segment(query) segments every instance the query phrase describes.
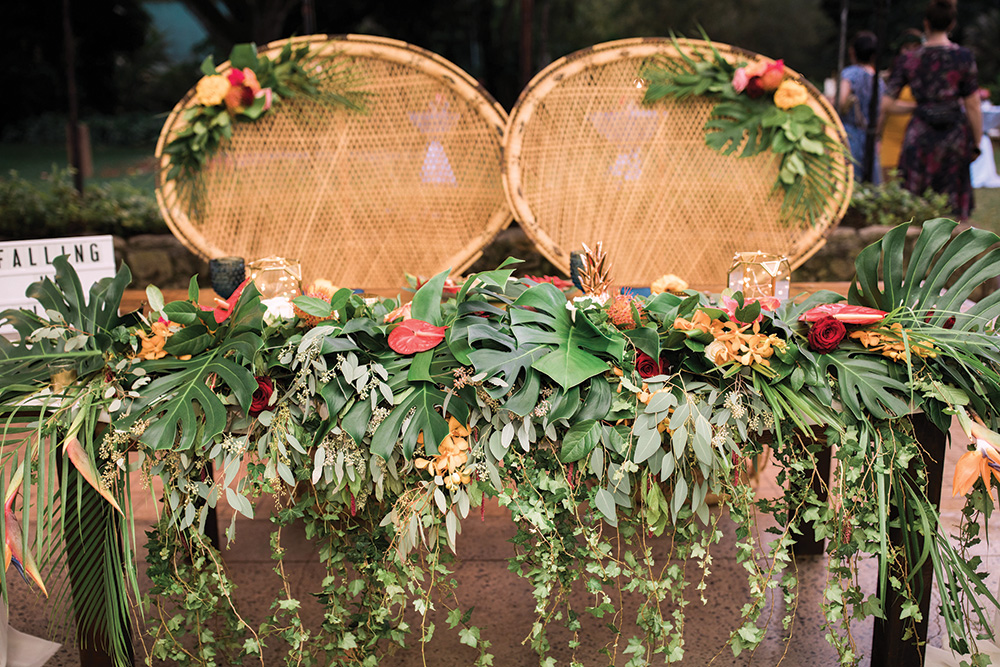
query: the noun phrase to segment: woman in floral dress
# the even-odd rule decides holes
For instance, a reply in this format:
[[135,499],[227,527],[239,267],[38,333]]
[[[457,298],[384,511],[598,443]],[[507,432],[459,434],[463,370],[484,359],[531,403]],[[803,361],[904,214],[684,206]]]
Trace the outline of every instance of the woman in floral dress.
[[[978,154],[978,138],[982,132],[982,121],[975,59],[970,51],[949,41],[948,33],[955,25],[955,6],[948,0],[934,0],[927,12],[924,23],[927,38],[923,47],[906,55],[894,70],[888,81],[886,98],[883,102],[889,112],[902,112],[913,109],[913,117],[907,129],[899,162],[898,174],[904,189],[919,195],[928,189],[948,195],[953,215],[960,220],[968,219],[974,205],[969,166]],[[916,102],[906,103],[897,99],[902,88],[908,84],[912,90]]]

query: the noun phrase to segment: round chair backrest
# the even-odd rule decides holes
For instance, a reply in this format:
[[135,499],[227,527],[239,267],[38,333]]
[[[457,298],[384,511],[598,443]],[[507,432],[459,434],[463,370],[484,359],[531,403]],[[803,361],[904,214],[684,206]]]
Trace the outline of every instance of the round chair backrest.
[[[570,252],[602,240],[611,262],[613,277],[618,285],[643,286],[670,272],[696,285],[722,284],[735,252],[759,250],[786,255],[794,268],[802,263],[824,243],[824,232],[842,218],[851,196],[852,170],[848,157],[837,155],[834,167],[839,185],[813,226],[781,220],[782,191],[775,188],[779,162],[769,150],[749,158],[723,155],[706,145],[704,127],[715,102],[706,96],[644,104],[644,71],[665,59],[680,59],[677,47],[689,54],[706,53],[711,47],[704,41],[639,38],[600,44],[555,61],[529,83],[511,112],[506,131],[504,185],[516,219],[548,259],[567,272]],[[843,128],[836,113],[816,89],[794,72],[788,73],[809,90],[809,105],[828,124],[828,134],[843,143]],[[717,43],[713,46],[730,62],[770,59]]]
[[[196,105],[194,89],[173,109],[162,130],[156,152],[162,168],[157,187],[158,202],[170,228],[191,250],[206,258],[234,255],[251,260],[271,255],[300,260],[304,279],[325,278],[346,287],[390,287],[402,285],[404,271],[428,276],[450,268],[456,275],[473,262],[493,236],[511,222],[500,175],[505,112],[497,102],[465,72],[435,54],[397,40],[355,35],[336,37],[317,35],[270,43],[259,52],[274,58],[286,43],[308,44],[315,54],[339,53],[358,80],[357,88],[366,93],[363,112],[330,107],[296,96],[253,122],[234,123],[233,135],[202,170],[204,188],[196,206],[185,189],[166,177],[170,157],[163,152],[170,139],[185,126],[184,112]],[[216,69],[222,74],[230,69],[228,61]]]

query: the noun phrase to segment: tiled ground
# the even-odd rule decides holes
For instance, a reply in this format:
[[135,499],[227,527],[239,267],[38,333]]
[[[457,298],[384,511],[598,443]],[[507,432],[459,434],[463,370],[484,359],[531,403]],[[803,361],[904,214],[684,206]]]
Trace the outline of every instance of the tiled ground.
[[[800,579],[800,595],[790,639],[786,641],[781,630],[782,603],[773,606],[767,639],[755,654],[735,657],[724,643],[746,599],[747,584],[742,568],[734,562],[734,525],[723,519],[724,539],[714,549],[714,562],[708,582],[708,606],[694,603],[688,607],[685,636],[687,644],[685,665],[760,666],[817,667],[836,664],[836,655],[823,638],[825,632],[819,604],[826,575],[824,557],[799,558],[796,565]],[[483,636],[493,642],[494,665],[516,667],[539,664],[531,649],[523,642],[530,629],[534,604],[529,586],[507,570],[506,557],[512,553],[507,539],[515,532],[503,509],[493,506],[483,523],[470,517],[459,540],[458,591],[463,606],[475,605],[474,622],[483,627]],[[279,584],[270,555],[268,540],[271,526],[266,520],[245,521],[238,521],[237,542],[223,556],[238,587],[237,598],[242,614],[258,623],[265,616]],[[442,615],[437,617],[437,631],[432,642],[421,652],[419,645],[382,660],[381,667],[446,667],[471,665],[476,652],[460,643],[456,633],[448,631]],[[304,618],[318,623],[319,606],[307,600],[310,587],[323,576],[323,570],[301,531],[285,530],[282,543],[287,548],[286,569],[300,599],[304,601]],[[10,615],[12,626],[32,634],[45,635],[50,606],[16,580],[11,586]],[[612,662],[597,651],[614,636],[600,622],[585,615],[581,644],[574,657],[586,666],[604,666]],[[49,664],[53,667],[75,667],[81,664],[76,650],[64,646]],[[854,625],[854,638],[861,652],[867,653],[871,642],[871,621]],[[954,463],[964,447],[950,447],[945,472],[945,496],[949,496]],[[947,497],[943,499],[944,520],[951,526],[958,520],[960,503]],[[155,515],[155,502],[146,501],[136,504],[139,519],[150,523]],[[764,494],[780,493],[771,470],[762,479],[759,491]],[[932,644],[941,645],[942,623],[932,614],[930,634]],[[862,581],[869,587],[874,587],[875,563],[862,563]],[[1000,554],[990,555],[985,543],[980,551],[990,570],[995,570]],[[623,654],[624,641],[612,663],[623,666],[629,657]],[[566,636],[553,626],[550,632],[555,647]],[[568,651],[554,653],[560,664],[567,664]],[[587,595],[577,595],[575,607],[587,604]],[[284,664],[268,656],[265,665]],[[660,539],[655,548],[662,553],[666,542]],[[228,524],[228,515],[223,512],[219,523]],[[144,653],[137,640],[137,656]],[[955,442],[965,442],[960,431]]]

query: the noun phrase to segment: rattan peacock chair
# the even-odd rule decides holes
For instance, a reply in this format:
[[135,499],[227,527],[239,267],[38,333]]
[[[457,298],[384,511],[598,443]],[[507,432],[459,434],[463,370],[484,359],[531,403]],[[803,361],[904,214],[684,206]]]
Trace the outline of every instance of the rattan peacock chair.
[[[157,186],[158,203],[173,233],[194,252],[207,258],[236,254],[249,260],[274,255],[300,260],[305,280],[324,277],[343,287],[391,287],[401,285],[404,272],[428,275],[450,268],[455,275],[473,262],[493,236],[511,222],[500,174],[505,111],[469,75],[439,56],[401,41],[354,35],[335,37],[319,35],[272,42],[259,52],[274,58],[286,43],[307,44],[315,53],[337,53],[347,60],[361,90],[366,94],[363,113],[332,108],[295,96],[254,122],[234,124],[234,133],[202,171],[204,188],[197,204],[176,181],[166,178],[170,160],[163,148],[185,125],[185,111],[196,105],[194,89],[173,109],[163,128],[155,153],[162,167]],[[217,67],[220,74],[229,70],[228,62]]]
[[[850,200],[853,172],[848,158],[839,155],[833,165],[839,185],[813,226],[780,221],[781,191],[772,193],[779,166],[770,150],[749,158],[727,157],[706,146],[704,125],[715,102],[703,96],[644,105],[644,72],[661,58],[679,59],[678,47],[688,54],[704,53],[711,47],[704,41],[638,38],[601,44],[564,57],[543,70],[529,83],[511,112],[505,138],[504,185],[516,219],[546,257],[568,272],[570,252],[603,239],[617,285],[644,286],[666,273],[673,273],[696,285],[722,284],[735,252],[760,250],[784,254],[795,268],[824,244],[824,233],[842,217]],[[798,74],[790,74],[809,89],[809,105],[829,126],[828,134],[843,142],[843,128],[832,106]],[[727,60],[771,60],[727,45],[713,44]]]

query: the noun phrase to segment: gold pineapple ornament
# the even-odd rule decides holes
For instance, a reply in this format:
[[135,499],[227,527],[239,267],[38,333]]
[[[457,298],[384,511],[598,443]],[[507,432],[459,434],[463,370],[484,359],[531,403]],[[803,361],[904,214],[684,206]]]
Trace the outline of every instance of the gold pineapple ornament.
[[582,244],[584,251],[579,272],[580,285],[585,295],[605,300],[610,295],[611,281],[611,266],[603,247],[603,243],[599,241],[593,250],[586,245]]

